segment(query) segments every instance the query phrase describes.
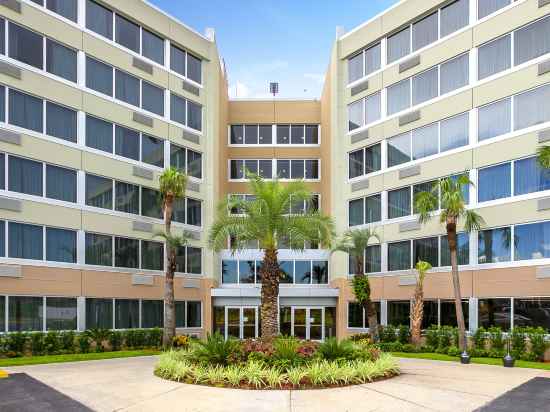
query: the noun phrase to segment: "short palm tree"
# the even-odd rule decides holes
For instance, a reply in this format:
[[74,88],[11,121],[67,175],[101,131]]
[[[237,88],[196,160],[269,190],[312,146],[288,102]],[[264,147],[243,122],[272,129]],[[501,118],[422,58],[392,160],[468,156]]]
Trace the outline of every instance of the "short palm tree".
[[[232,251],[246,249],[251,241],[258,241],[260,249],[265,252],[260,270],[261,283],[261,338],[272,338],[278,335],[278,306],[279,284],[282,273],[277,259],[279,247],[290,240],[289,247],[295,250],[303,250],[307,241],[330,246],[334,232],[332,219],[309,207],[302,214],[290,214],[291,206],[295,202],[311,202],[312,194],[303,181],[292,181],[284,185],[277,180],[267,181],[256,175],[249,175],[249,193],[254,196],[249,200],[233,198],[224,201],[219,205],[217,217],[210,230],[209,237],[209,246],[216,251],[227,248],[228,238],[234,240],[229,244]],[[239,210],[239,215],[232,214],[232,210]]]
[[419,260],[415,266],[417,273],[415,291],[413,300],[411,320],[412,325],[411,332],[411,340],[414,345],[420,346],[421,340],[421,330],[423,319],[423,301],[424,295],[423,286],[426,274],[432,267],[430,263],[425,261]]
[[378,327],[376,307],[372,301],[369,279],[365,272],[365,251],[371,240],[381,241],[376,232],[367,227],[363,229],[351,229],[345,232],[340,240],[333,249],[333,252],[340,251],[346,253],[353,258],[354,268],[353,266],[354,276],[352,282],[352,286],[357,303],[363,307],[367,315],[369,327],[369,332],[373,341],[378,341]]
[[164,303],[164,322],[163,347],[169,347],[172,343],[173,338],[175,335],[175,315],[174,292],[174,274],[176,270],[176,254],[177,248],[187,243],[188,236],[184,235],[179,237],[171,234],[171,226],[174,206],[174,202],[184,197],[187,180],[187,176],[175,168],[171,167],[163,172],[159,178],[160,184],[160,193],[162,201],[162,206],[164,218],[165,231],[162,235],[166,241],[167,254],[168,260],[166,268],[165,280]]
[[541,167],[546,169],[550,169],[550,146],[542,146],[537,149],[538,162]]
[[439,198],[441,199],[440,222],[445,225],[447,234],[450,255],[457,322],[459,333],[459,345],[461,349],[465,349],[464,343],[465,331],[465,324],[461,301],[462,301],[458,268],[457,245],[457,226],[460,219],[464,219],[464,231],[469,232],[479,229],[484,223],[483,218],[473,210],[469,210],[466,206],[463,189],[465,187],[474,186],[467,175],[462,175],[458,177],[449,177],[441,179],[434,185],[431,191],[420,192],[414,198],[415,208],[419,215],[419,223],[423,224],[429,221],[433,215],[432,212],[438,209],[439,203]]

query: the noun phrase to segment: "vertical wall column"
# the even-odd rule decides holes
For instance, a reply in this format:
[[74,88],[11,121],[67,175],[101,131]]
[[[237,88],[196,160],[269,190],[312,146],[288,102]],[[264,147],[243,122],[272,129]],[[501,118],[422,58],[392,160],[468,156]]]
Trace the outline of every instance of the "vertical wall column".
[[469,299],[469,331],[473,334],[477,330],[478,326],[478,298],[472,297],[470,298]]
[[84,296],[81,296],[77,297],[77,329],[78,331],[82,331],[86,330],[86,299]]
[[386,326],[387,326],[387,300],[383,299],[380,302],[381,318],[380,316],[381,325]]

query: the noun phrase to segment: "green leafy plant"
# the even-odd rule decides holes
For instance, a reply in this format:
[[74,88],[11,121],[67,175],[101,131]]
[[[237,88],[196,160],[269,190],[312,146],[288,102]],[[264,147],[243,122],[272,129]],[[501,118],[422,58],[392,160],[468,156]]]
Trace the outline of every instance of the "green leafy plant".
[[102,352],[106,350],[104,344],[108,339],[110,334],[110,330],[106,329],[94,328],[88,330],[84,332],[89,338],[89,339],[95,343],[95,348],[96,352]]
[[527,332],[526,328],[520,327],[515,327],[510,333],[511,344],[511,348],[512,356],[517,359],[520,359],[522,355],[526,352],[526,344]]
[[240,350],[240,344],[237,340],[230,338],[226,340],[218,331],[213,334],[208,334],[206,340],[200,341],[194,346],[193,355],[192,355],[199,363],[215,365],[227,365],[230,357]]
[[397,332],[395,327],[391,325],[386,325],[388,326],[380,327],[380,341],[383,343],[388,343],[395,342],[397,339]]
[[491,350],[498,351],[496,352],[501,352],[504,350],[505,344],[503,333],[501,328],[499,327],[490,327],[488,330],[488,335],[489,337]]
[[51,354],[57,354],[61,352],[62,347],[60,339],[60,335],[58,331],[51,330],[53,331],[48,331],[44,337],[44,344],[46,353]]
[[400,325],[397,330],[397,334],[398,340],[400,343],[404,345],[409,343],[411,334],[410,332],[410,328],[408,326],[404,325]]
[[31,353],[35,356],[44,354],[45,350],[45,344],[44,340],[45,336],[43,332],[34,332],[30,334],[30,347]]
[[61,350],[62,350],[66,353],[73,353],[75,350],[75,332],[71,331],[65,331],[60,333],[60,340]]
[[116,351],[120,350],[123,342],[123,332],[114,330],[109,332],[110,333],[108,337],[109,347],[110,345],[111,350]]
[[338,341],[335,337],[325,339],[321,344],[318,349],[319,356],[323,359],[330,361],[340,360],[345,359],[352,359],[355,352],[354,344],[348,340],[344,340]]
[[86,353],[90,352],[91,344],[89,336],[85,333],[82,333],[77,336],[77,343],[81,354],[82,353]]
[[534,360],[541,361],[543,360],[546,351],[550,345],[550,343],[546,341],[546,337],[547,331],[541,327],[536,328],[529,328],[527,331],[527,335],[529,339],[531,351],[533,355]]

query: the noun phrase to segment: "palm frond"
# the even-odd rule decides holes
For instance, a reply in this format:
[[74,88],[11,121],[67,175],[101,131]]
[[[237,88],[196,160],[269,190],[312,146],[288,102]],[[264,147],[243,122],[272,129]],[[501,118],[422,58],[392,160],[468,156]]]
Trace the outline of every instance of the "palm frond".
[[542,168],[549,169],[550,169],[550,146],[542,146],[538,148],[537,153],[537,160],[539,164]]
[[483,217],[473,210],[464,210],[463,214],[465,221],[464,227],[466,232],[470,232],[474,230],[479,230],[485,223]]
[[429,192],[421,192],[416,194],[414,200],[414,208],[418,216],[418,220],[421,224],[425,223],[431,219],[432,212],[438,208],[438,197],[431,191]]
[[160,190],[161,195],[164,200],[167,195],[172,195],[174,199],[178,199],[184,197],[187,183],[187,176],[178,169],[173,167],[171,167],[163,171],[159,178]]
[[192,237],[191,232],[183,231],[181,235],[173,234],[168,234],[164,232],[156,232],[153,237],[162,237],[165,241],[168,246],[175,249],[187,245]]

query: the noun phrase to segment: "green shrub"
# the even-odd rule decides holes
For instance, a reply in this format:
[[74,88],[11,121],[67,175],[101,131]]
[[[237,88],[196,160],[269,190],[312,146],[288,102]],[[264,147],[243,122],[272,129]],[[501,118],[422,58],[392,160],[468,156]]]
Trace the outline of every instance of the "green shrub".
[[474,349],[478,350],[483,351],[486,349],[486,329],[482,327],[479,327],[473,335],[473,337]]
[[207,339],[206,340],[197,342],[193,347],[193,351],[192,355],[197,362],[200,363],[214,365],[227,365],[230,359],[236,355],[240,350],[240,342],[232,338],[226,340],[218,331],[213,334],[208,334]]
[[385,343],[389,343],[394,342],[397,340],[397,336],[396,329],[395,327],[391,325],[386,325],[388,326],[382,326],[379,328],[380,342]]
[[273,350],[274,348],[273,359],[274,365],[281,367],[286,370],[290,367],[295,366],[301,363],[303,359],[298,355],[298,350],[300,343],[296,338],[292,337],[277,337],[273,342]]
[[45,334],[42,332],[32,332],[30,335],[30,350],[33,356],[40,355],[44,354],[45,350]]
[[402,348],[402,351],[408,353],[412,353],[417,352],[417,348],[412,344],[404,344]]
[[459,347],[455,346],[452,346],[448,348],[447,353],[450,357],[451,356],[457,357],[461,355],[461,352]]
[[491,351],[502,351],[504,350],[505,342],[503,335],[502,329],[499,327],[490,327],[488,330],[488,334],[490,342],[490,345]]
[[60,341],[61,349],[66,353],[73,353],[75,350],[75,332],[71,331],[60,332]]
[[336,338],[332,337],[327,339],[318,347],[318,353],[321,358],[326,360],[331,361],[346,359],[352,359],[354,354],[355,350],[354,344],[349,340],[342,340],[339,342]]
[[80,353],[86,353],[90,352],[91,345],[89,336],[85,333],[81,333],[77,335],[77,342],[79,349]]
[[124,335],[122,331],[111,330],[108,339],[108,341],[112,351],[119,351],[121,348],[123,340]]
[[550,344],[545,340],[545,336],[547,332],[543,328],[539,327],[537,328],[529,328],[527,332],[528,337],[530,342],[530,353],[534,359],[538,361],[543,361],[544,355]]
[[527,332],[526,328],[520,327],[515,327],[509,335],[511,340],[511,350],[512,356],[516,359],[520,359],[522,355],[524,355],[526,351],[526,332]]
[[146,334],[146,346],[149,347],[154,348],[158,348],[162,346],[162,339],[163,333],[162,329],[158,328],[155,328],[148,330]]
[[439,346],[439,334],[440,328],[436,325],[431,325],[426,331],[426,346],[432,348],[433,348],[432,351]]
[[44,343],[46,352],[49,354],[58,354],[61,350],[61,345],[59,333],[60,332],[52,330],[47,332],[44,338]]
[[11,333],[7,334],[6,343],[5,342],[6,351],[14,353],[17,356],[22,356],[24,351],[25,351],[25,347],[29,338],[28,334],[21,332]]
[[398,328],[398,341],[402,344],[404,345],[410,342],[410,329],[409,327],[404,325],[400,325]]

